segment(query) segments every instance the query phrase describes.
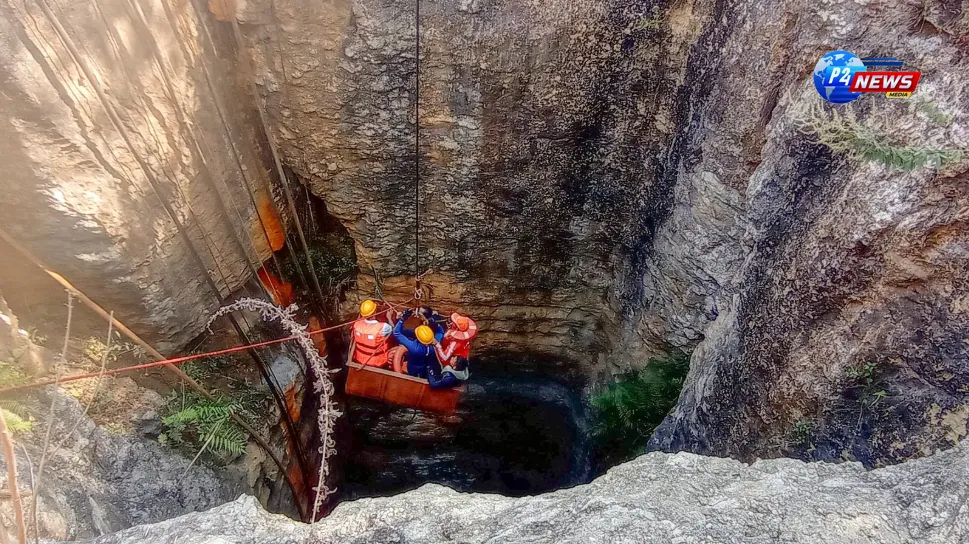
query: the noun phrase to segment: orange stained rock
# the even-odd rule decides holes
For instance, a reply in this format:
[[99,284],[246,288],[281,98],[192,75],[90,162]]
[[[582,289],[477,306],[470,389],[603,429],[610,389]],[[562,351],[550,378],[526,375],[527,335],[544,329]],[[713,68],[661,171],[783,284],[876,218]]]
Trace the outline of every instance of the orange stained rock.
[[269,198],[260,194],[258,197],[258,210],[259,217],[265,227],[269,240],[272,251],[277,251],[283,247],[285,243],[285,231],[280,221],[273,208],[272,203]]
[[296,397],[297,389],[295,386],[291,386],[285,393],[285,403],[292,421],[299,421],[300,414],[301,412],[300,405]]
[[283,282],[278,279],[263,266],[257,272],[259,278],[265,288],[271,295],[275,304],[284,308],[290,305],[294,301],[293,287],[291,283],[287,282]]
[[[310,336],[319,352],[321,356],[326,356],[326,352],[327,346],[325,338],[323,334],[318,334]],[[322,326],[319,319],[315,316],[310,316],[308,327],[310,333],[320,330]]]

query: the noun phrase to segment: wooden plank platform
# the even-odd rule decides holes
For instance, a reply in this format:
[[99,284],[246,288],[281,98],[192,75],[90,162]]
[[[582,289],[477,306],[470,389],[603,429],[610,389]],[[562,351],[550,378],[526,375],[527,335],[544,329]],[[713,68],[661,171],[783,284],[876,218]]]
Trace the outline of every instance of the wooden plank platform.
[[449,414],[454,412],[462,394],[467,389],[465,385],[450,389],[431,389],[427,380],[385,369],[362,365],[351,360],[347,362],[348,374],[346,385],[347,394],[370,398],[401,406],[440,413]]

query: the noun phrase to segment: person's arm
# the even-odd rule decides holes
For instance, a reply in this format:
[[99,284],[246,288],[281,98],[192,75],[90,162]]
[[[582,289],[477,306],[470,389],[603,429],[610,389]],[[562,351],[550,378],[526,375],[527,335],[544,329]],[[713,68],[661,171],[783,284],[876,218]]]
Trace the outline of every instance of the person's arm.
[[410,352],[417,352],[422,345],[416,340],[408,338],[403,332],[403,326],[404,318],[398,321],[394,329],[393,334],[397,341],[401,345]]
[[429,372],[427,377],[429,386],[433,389],[439,389],[452,388],[460,384],[460,380],[451,374],[441,373],[434,375],[433,373]]
[[432,371],[430,366],[428,372],[427,378],[429,386],[433,389],[436,389],[446,387],[443,383],[444,379],[443,375],[439,372]]
[[449,361],[452,357],[455,349],[456,343],[452,341],[446,351],[442,350],[440,343],[435,343],[435,352],[438,358],[442,365],[447,361]]

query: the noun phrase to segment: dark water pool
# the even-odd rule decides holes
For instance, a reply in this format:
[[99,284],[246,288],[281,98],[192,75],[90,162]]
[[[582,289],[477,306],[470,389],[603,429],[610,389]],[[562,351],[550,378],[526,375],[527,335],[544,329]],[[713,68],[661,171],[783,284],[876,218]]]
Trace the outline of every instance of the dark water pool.
[[461,491],[496,493],[515,496],[535,494],[587,482],[591,475],[583,405],[577,392],[566,385],[541,377],[526,376],[506,377],[474,377],[454,416],[439,416],[408,409],[397,408],[355,397],[347,401],[348,439],[342,442],[344,462],[344,480],[340,486],[343,499],[395,494],[428,483],[439,483]]

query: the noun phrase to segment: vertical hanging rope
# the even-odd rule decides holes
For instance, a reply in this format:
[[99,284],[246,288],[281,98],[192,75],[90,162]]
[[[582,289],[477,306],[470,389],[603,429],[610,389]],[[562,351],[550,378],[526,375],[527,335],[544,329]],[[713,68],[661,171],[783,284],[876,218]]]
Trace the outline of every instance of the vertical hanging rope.
[[[226,143],[245,187],[247,196],[254,211],[267,245],[278,277],[286,282],[286,276],[272,247],[272,241],[265,220],[259,212],[259,205],[256,198],[256,191],[240,153],[236,146],[222,100],[207,65],[206,59],[210,58],[206,51],[206,45],[211,53],[211,58],[218,58],[218,54],[207,24],[198,11],[195,12],[202,30],[199,35],[202,54],[199,64],[210,96],[215,106]],[[166,3],[161,3],[166,13],[171,28],[183,50],[187,51],[191,49],[187,44],[187,40],[174,21],[174,16]],[[257,250],[253,247],[257,263],[260,259]],[[231,197],[226,181],[222,179],[223,184]],[[268,272],[268,266],[260,262],[260,266],[265,266]],[[241,219],[244,225],[245,220]]]
[[[261,123],[284,195],[295,225],[298,239],[308,267],[310,279],[309,285],[316,297],[316,301],[320,310],[326,307],[326,299],[323,294],[304,233],[290,185],[277,148],[275,137],[270,128],[264,106],[255,83],[253,63],[250,61],[241,30],[234,14],[230,21],[239,57],[247,74],[250,74],[249,81],[249,89]],[[298,261],[291,244],[287,244],[291,252],[291,257],[298,268]]]
[[421,50],[420,33],[420,0],[415,0],[415,59],[416,65],[415,78],[416,82],[415,91],[415,217],[415,299],[422,299],[421,282],[420,251],[420,226],[421,222],[420,213],[421,206],[420,189],[420,88],[421,84],[420,75],[420,54]]

